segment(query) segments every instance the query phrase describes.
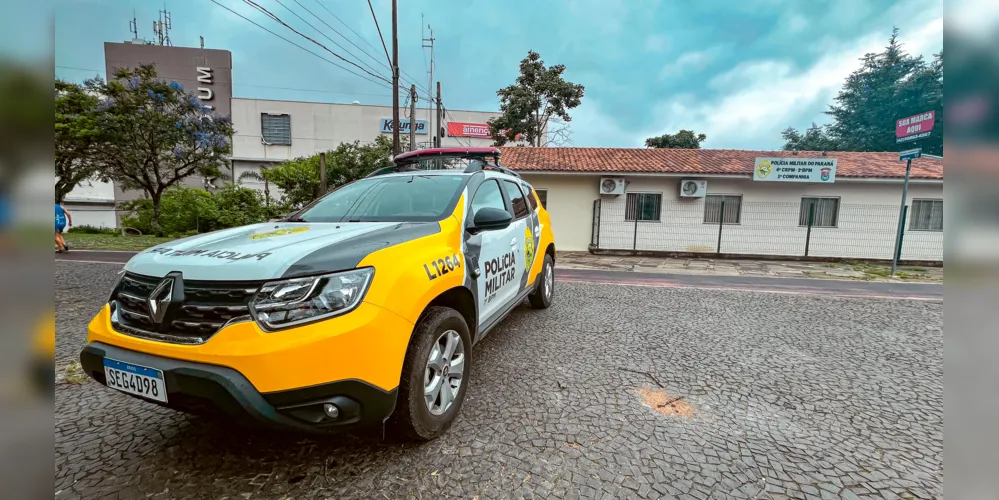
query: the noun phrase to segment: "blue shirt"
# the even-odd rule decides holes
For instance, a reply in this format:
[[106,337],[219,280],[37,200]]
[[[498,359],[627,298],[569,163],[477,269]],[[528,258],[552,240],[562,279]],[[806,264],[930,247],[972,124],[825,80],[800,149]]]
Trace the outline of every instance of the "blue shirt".
[[63,208],[59,204],[55,204],[55,228],[62,228],[66,226],[67,220],[66,214]]

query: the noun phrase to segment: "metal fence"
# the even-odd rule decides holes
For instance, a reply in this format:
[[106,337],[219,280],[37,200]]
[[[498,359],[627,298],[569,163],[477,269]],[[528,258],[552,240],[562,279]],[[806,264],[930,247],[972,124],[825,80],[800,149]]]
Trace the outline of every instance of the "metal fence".
[[[596,249],[715,254],[874,259],[891,259],[897,233],[900,211],[898,206],[865,204],[840,204],[838,198],[806,198],[800,202],[742,202],[740,197],[713,197],[705,201],[663,201],[657,198],[647,199],[637,195],[594,202],[592,245]],[[900,259],[904,260],[943,261],[942,214],[939,223],[905,221]],[[930,230],[910,228],[931,226]]]

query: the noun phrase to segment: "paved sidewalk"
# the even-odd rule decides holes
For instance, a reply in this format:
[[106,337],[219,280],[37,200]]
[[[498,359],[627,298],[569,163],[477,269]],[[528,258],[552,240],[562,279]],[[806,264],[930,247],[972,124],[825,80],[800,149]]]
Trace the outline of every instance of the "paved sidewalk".
[[896,278],[890,278],[890,265],[854,262],[834,263],[795,261],[745,260],[701,258],[672,258],[629,256],[595,255],[585,252],[559,252],[558,257],[558,268],[622,270],[638,272],[724,276],[757,276],[860,280],[867,281],[910,281],[943,282],[943,267],[932,267],[899,266]]

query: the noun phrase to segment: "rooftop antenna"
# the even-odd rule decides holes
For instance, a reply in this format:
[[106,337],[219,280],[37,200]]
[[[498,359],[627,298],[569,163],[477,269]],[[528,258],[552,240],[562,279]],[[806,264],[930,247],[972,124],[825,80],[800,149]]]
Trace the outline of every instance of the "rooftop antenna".
[[205,48],[204,39],[204,37],[203,36],[199,36],[200,40],[200,48],[203,49]]
[[133,19],[129,23],[129,28],[132,35],[132,39],[134,40],[138,39],[138,32],[136,16],[135,10],[133,10]]
[[172,46],[172,43],[169,37],[169,31],[172,27],[172,20],[171,15],[167,10],[162,10],[158,12],[159,14],[159,20],[153,22],[153,31],[160,46],[161,45]]

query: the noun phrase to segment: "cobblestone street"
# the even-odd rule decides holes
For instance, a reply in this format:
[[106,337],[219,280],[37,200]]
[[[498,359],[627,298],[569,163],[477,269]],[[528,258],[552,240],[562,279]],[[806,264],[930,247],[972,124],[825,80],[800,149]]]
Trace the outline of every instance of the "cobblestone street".
[[[471,383],[459,417],[449,432],[435,442],[417,445],[382,439],[380,428],[357,434],[314,437],[240,429],[223,420],[182,414],[134,399],[86,379],[63,378],[55,390],[55,498],[255,499],[310,498],[775,498],[941,498],[943,475],[943,303],[939,302],[558,282],[553,308],[537,312],[523,305],[474,349]],[[56,262],[57,371],[64,371],[77,360],[88,322],[104,302],[118,265]],[[669,402],[642,396],[655,391]]]

